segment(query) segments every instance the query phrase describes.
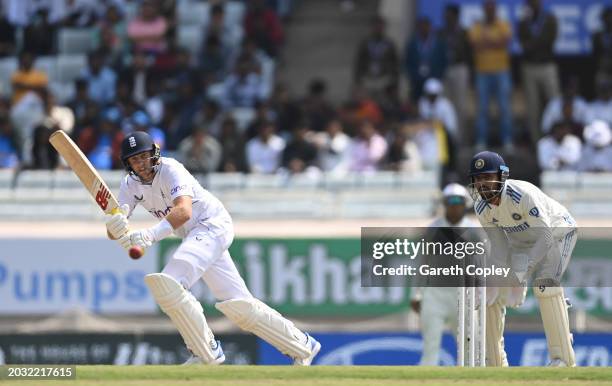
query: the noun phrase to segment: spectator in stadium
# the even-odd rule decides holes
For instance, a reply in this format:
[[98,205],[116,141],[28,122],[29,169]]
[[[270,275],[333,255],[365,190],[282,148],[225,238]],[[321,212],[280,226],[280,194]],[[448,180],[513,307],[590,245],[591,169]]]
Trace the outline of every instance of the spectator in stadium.
[[75,124],[75,117],[73,112],[70,107],[61,105],[57,103],[55,96],[52,93],[48,92],[44,94],[46,96],[45,105],[46,112],[47,118],[51,120],[62,130],[68,134],[71,135],[73,132]]
[[162,151],[166,150],[166,134],[163,130],[159,128],[154,126],[149,116],[146,112],[142,110],[138,110],[130,117],[130,121],[131,125],[129,125],[123,129],[125,133],[137,131],[143,131],[148,133],[156,144],[159,146]]
[[75,84],[75,94],[73,98],[66,104],[72,111],[75,117],[75,120],[78,121],[82,120],[85,114],[87,103],[95,103],[89,97],[88,90],[88,86],[87,82],[83,79],[75,79],[74,86]]
[[554,123],[563,123],[569,127],[570,133],[574,135],[583,140],[583,136],[584,124],[575,120],[573,111],[574,105],[571,100],[563,100],[562,111],[562,115],[560,120]]
[[285,141],[279,136],[275,134],[275,127],[273,122],[266,122],[259,127],[258,136],[248,141],[246,145],[246,158],[250,172],[255,173],[271,174],[276,172],[281,164],[281,157],[286,145]]
[[485,0],[483,4],[485,19],[480,22],[476,22],[468,32],[474,55],[476,79],[476,86],[478,98],[476,148],[482,150],[488,145],[489,119],[489,107],[491,94],[496,91],[496,99],[500,113],[501,141],[507,151],[512,149],[512,128],[510,99],[512,88],[510,73],[510,61],[509,44],[512,37],[511,25],[497,17],[496,2],[492,0]]
[[119,123],[121,119],[121,112],[115,107],[111,107],[102,112],[99,122],[96,126],[89,126],[82,130],[77,138],[77,143],[79,147],[87,156],[90,161],[95,168],[101,170],[107,170],[120,168],[120,148],[124,135],[119,128]]
[[276,118],[275,120],[280,133],[289,133],[295,128],[300,121],[302,116],[302,112],[298,103],[291,95],[287,86],[279,82],[275,87],[272,97],[270,99],[270,107]]
[[448,165],[451,157],[451,148],[448,135],[442,123],[436,120],[422,120],[410,125],[407,128],[409,135],[416,144],[419,151],[419,157],[421,161],[421,165],[424,170],[437,170],[444,166]]
[[159,10],[157,4],[152,0],[143,0],[140,6],[140,14],[128,23],[127,32],[128,36],[131,41],[132,46],[135,50],[155,55],[167,51],[168,43],[166,38],[169,26],[165,17],[159,14]]
[[195,126],[190,136],[182,140],[178,147],[178,158],[191,173],[209,173],[214,172],[219,168],[222,155],[222,148],[218,141],[208,133],[206,127],[200,126]]
[[434,119],[440,121],[448,132],[456,141],[460,138],[457,121],[457,116],[454,108],[449,99],[443,96],[443,85],[438,79],[430,78],[425,82],[424,89],[424,94],[419,100],[418,106],[420,115],[423,119],[432,120]]
[[174,114],[173,123],[171,127],[166,126],[167,140],[168,150],[176,150],[177,147],[181,140],[189,136],[192,130],[192,123],[195,115],[201,107],[203,100],[203,96],[196,94],[194,81],[185,79],[178,84],[176,99],[173,102],[173,108],[168,112]]
[[255,40],[260,48],[272,57],[276,57],[283,39],[283,32],[281,23],[275,11],[267,6],[265,0],[251,0],[248,4],[248,9],[244,19],[244,27],[245,35]]
[[13,92],[12,97],[12,103],[15,104],[19,102],[21,98],[29,92],[34,92],[40,96],[46,89],[48,85],[48,79],[47,74],[33,67],[35,59],[34,53],[28,51],[24,51],[19,55],[18,62],[18,68],[16,72],[11,75],[11,83]]
[[319,170],[315,165],[317,158],[317,148],[311,141],[307,139],[308,131],[308,126],[301,124],[294,129],[292,138],[287,144],[282,155],[282,165],[285,170],[292,174],[306,172],[310,173]]
[[165,88],[168,93],[176,92],[179,85],[185,82],[192,82],[195,88],[199,83],[198,79],[200,75],[197,69],[191,64],[191,53],[187,48],[176,47],[173,53],[174,59],[174,64],[163,71],[165,82]]
[[39,9],[32,17],[27,25],[23,30],[23,46],[21,50],[33,52],[40,56],[51,55],[54,53],[55,45],[55,41],[57,33],[57,25],[49,20],[49,11],[46,9]]
[[117,76],[114,70],[108,66],[104,64],[104,58],[102,53],[98,51],[88,54],[88,66],[82,70],[81,77],[83,79],[87,82],[89,97],[97,103],[105,105],[114,101]]
[[230,57],[229,58],[229,53],[224,50],[218,35],[211,35],[206,37],[202,50],[199,57],[199,68],[203,76],[207,79],[209,83],[215,83],[223,80],[228,70]]
[[54,169],[57,167],[59,159],[58,154],[49,142],[49,138],[52,133],[60,129],[50,120],[43,120],[38,126],[34,128],[32,138],[31,155],[28,159],[29,167],[36,169],[44,169],[49,170]]
[[442,79],[444,76],[446,68],[446,50],[444,42],[432,31],[432,27],[430,19],[426,17],[420,17],[417,21],[417,27],[413,38],[409,41],[405,51],[405,59],[404,64],[406,72],[410,82],[411,99],[413,103],[417,103],[422,94],[424,82],[431,77]]
[[[260,125],[265,123],[269,121],[274,121],[276,124],[274,113],[270,108],[269,103],[265,102],[257,102],[255,106],[255,115],[253,119],[249,122],[243,135],[248,140],[249,140],[257,136],[259,129]],[[286,140],[291,136],[292,131],[286,132],[282,132],[278,129],[278,125],[276,123],[277,130],[277,134]],[[240,121],[234,114],[234,118],[240,123]]]
[[[274,73],[273,74],[274,65],[274,61],[262,50],[257,46],[254,40],[248,38],[243,41],[237,57],[233,59],[233,62],[240,60],[249,61],[254,69],[260,74],[265,82],[272,82]],[[233,68],[234,63],[230,64]]]
[[82,28],[94,26],[101,17],[105,10],[106,5],[96,0],[69,0],[65,2],[65,7],[62,16],[62,24],[67,27]]
[[596,85],[603,82],[612,82],[612,6],[609,5],[601,11],[601,17],[602,29],[592,35],[592,40],[593,58],[596,64],[595,81]]
[[356,108],[356,115],[359,120],[368,120],[377,126],[382,125],[384,118],[381,109],[375,100],[369,94],[365,89],[358,86],[353,88],[352,95],[352,100],[355,104]]
[[10,22],[6,16],[4,7],[0,7],[0,58],[14,55],[16,51],[16,28]]
[[581,159],[578,164],[579,170],[587,172],[612,172],[612,134],[609,123],[603,121],[597,120],[586,126],[584,132],[585,144],[583,148]]
[[217,139],[221,137],[221,128],[224,118],[219,106],[218,103],[212,100],[206,100],[194,116],[192,126],[197,127],[205,127],[207,133]]
[[555,61],[554,46],[558,29],[555,15],[542,9],[540,0],[526,0],[525,14],[518,26],[518,36],[523,52],[521,66],[521,73],[527,111],[528,125],[532,142],[535,143],[541,136],[539,124],[542,112],[542,104],[559,95],[559,84],[557,67]]
[[379,170],[382,162],[387,152],[388,146],[387,142],[378,132],[375,126],[371,121],[363,120],[359,127],[357,136],[352,139],[348,151],[349,170],[356,172],[373,172]]
[[221,127],[220,141],[222,149],[222,157],[219,171],[224,172],[246,172],[247,170],[244,137],[239,133],[235,119],[228,117],[223,120]]
[[467,114],[466,110],[469,99],[469,64],[471,55],[471,48],[469,43],[467,31],[460,25],[460,9],[457,4],[452,3],[446,5],[444,13],[444,24],[442,28],[439,32],[439,38],[445,43],[446,51],[447,66],[444,79],[444,86],[445,92],[456,110],[459,130],[463,129]]
[[344,130],[340,120],[334,118],[328,122],[323,132],[315,133],[313,137],[314,144],[318,147],[318,163],[323,171],[335,174],[344,173],[347,169],[347,151],[351,142],[351,138],[342,131]]
[[132,56],[131,65],[124,68],[119,75],[119,81],[128,84],[131,90],[130,94],[133,101],[139,104],[144,104],[147,99],[147,83],[151,77],[155,76],[151,68],[151,59],[141,52],[135,52]]
[[421,163],[419,151],[416,145],[410,138],[407,131],[402,128],[401,128],[395,132],[393,139],[389,147],[386,163],[388,169],[394,171],[411,173],[421,170]]
[[127,37],[127,23],[123,17],[120,10],[116,4],[110,4],[105,13],[99,22],[97,30],[98,34],[99,46],[105,53],[108,62],[115,66],[123,65],[122,59],[129,53],[129,43]]
[[21,149],[17,135],[14,131],[8,115],[0,115],[0,169],[13,169],[19,166],[19,149]]
[[392,124],[398,123],[405,119],[409,112],[411,106],[404,103],[400,97],[398,82],[387,86],[378,100],[378,105],[384,117],[385,123]]
[[226,20],[224,3],[215,3],[210,8],[209,22],[203,35],[204,39],[210,36],[214,35],[220,38],[223,50],[230,55],[234,54],[239,49],[243,34],[242,25],[230,23]]
[[563,88],[561,96],[556,97],[549,101],[543,114],[542,119],[542,132],[546,134],[549,132],[552,125],[556,122],[564,119],[563,110],[564,112],[563,106],[570,103],[572,104],[571,112],[572,112],[573,121],[583,125],[586,123],[588,111],[588,106],[585,100],[578,94],[579,90],[578,77],[571,77]]
[[385,33],[385,21],[381,16],[377,16],[372,19],[370,27],[370,35],[361,41],[356,54],[354,68],[354,81],[358,86],[366,89],[369,93],[375,97],[379,96],[387,86],[397,83],[398,79],[399,60],[397,50],[394,43]]
[[587,105],[586,121],[590,123],[596,120],[603,120],[612,126],[612,80],[608,81],[603,81],[597,85],[597,98]]
[[162,87],[162,81],[157,77],[151,76],[146,79],[146,94],[147,98],[143,105],[151,118],[153,124],[158,125],[162,122],[165,113],[164,108],[164,97]]
[[262,78],[251,65],[250,61],[241,58],[236,65],[235,71],[225,79],[224,84],[225,91],[224,104],[226,108],[244,107],[253,108],[255,107],[256,102],[264,100],[269,96],[269,90]]
[[307,96],[301,102],[303,116],[312,131],[319,132],[324,130],[326,123],[334,116],[335,112],[332,103],[328,100],[327,93],[327,84],[325,80],[319,78],[315,78],[309,83]]
[[90,100],[86,100],[82,107],[82,115],[75,115],[75,127],[71,137],[75,138],[79,138],[80,133],[84,131],[90,129],[95,130],[99,123],[100,113],[100,108],[98,104]]
[[538,145],[538,159],[541,170],[575,170],[581,157],[582,145],[580,138],[572,134],[572,128],[569,123],[562,122],[558,122],[553,125],[550,133],[539,140]]

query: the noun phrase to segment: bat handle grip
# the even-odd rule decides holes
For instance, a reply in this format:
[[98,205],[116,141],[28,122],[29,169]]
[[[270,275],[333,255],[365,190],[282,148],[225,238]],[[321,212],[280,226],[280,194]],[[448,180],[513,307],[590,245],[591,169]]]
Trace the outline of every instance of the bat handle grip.
[[[142,248],[138,246],[133,246],[129,248],[128,252],[129,256],[133,259],[137,259],[143,256],[145,252],[146,251]],[[116,207],[111,210],[111,214],[114,215],[122,212],[119,207]]]

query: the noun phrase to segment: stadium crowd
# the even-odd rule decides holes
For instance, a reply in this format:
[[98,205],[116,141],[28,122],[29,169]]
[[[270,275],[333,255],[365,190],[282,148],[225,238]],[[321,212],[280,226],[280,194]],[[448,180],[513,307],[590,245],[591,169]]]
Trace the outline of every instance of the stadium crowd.
[[[515,27],[498,17],[495,1],[483,0],[484,19],[467,28],[461,27],[459,6],[446,6],[443,27],[436,31],[427,17],[418,18],[415,29],[402,53],[386,33],[384,18],[373,18],[370,32],[355,52],[353,86],[347,101],[337,106],[329,100],[324,79],[313,79],[304,95],[296,97],[287,85],[275,82],[275,69],[284,38],[283,21],[290,9],[288,1],[108,0],[4,0],[0,20],[0,67],[12,60],[18,63],[0,90],[0,168],[52,169],[58,167],[58,157],[46,140],[55,129],[68,131],[98,169],[120,169],[119,145],[124,135],[136,129],[149,132],[165,153],[180,158],[191,172],[307,173],[387,170],[410,171],[450,166],[457,148],[472,146],[479,150],[495,144],[490,137],[498,137],[505,152],[513,150],[519,128],[512,112],[511,39],[516,34],[523,50],[520,61],[523,95],[526,107],[526,130],[532,147],[537,148],[541,168],[612,172],[612,7],[605,8],[601,13],[602,29],[592,35],[596,99],[587,102],[580,94],[580,86],[574,76],[560,83],[553,47],[559,29],[554,14],[542,11],[539,0],[527,0],[525,16]],[[90,50],[78,73],[59,83],[44,64],[57,59],[54,74],[65,71],[60,62],[66,55],[64,31],[88,31]],[[192,4],[206,4],[205,20],[190,25],[198,39],[191,39],[184,18],[189,16]],[[404,75],[410,83],[410,97],[403,98],[399,80]],[[476,96],[475,120],[469,114],[472,79]],[[489,100],[496,100],[499,124],[489,116]]]

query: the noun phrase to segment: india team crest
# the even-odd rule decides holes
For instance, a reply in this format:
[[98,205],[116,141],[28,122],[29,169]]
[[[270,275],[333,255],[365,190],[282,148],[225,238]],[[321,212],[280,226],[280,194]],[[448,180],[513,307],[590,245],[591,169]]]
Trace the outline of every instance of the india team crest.
[[483,159],[477,159],[474,165],[476,169],[482,169],[484,167],[485,163]]

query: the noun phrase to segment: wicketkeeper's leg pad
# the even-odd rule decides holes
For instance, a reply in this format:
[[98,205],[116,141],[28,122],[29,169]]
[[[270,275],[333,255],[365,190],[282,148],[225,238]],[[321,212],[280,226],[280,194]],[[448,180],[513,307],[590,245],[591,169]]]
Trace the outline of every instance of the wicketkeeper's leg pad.
[[310,347],[306,343],[307,338],[304,333],[297,328],[293,323],[285,318],[279,313],[268,306],[259,300],[254,298],[248,299],[234,299],[216,303],[216,308],[242,329],[252,333],[271,344],[284,354],[292,358],[304,359],[312,355]]
[[149,288],[155,300],[165,314],[167,314],[179,332],[188,348],[194,354],[201,358],[206,363],[214,364],[216,357],[212,348],[216,346],[214,336],[208,325],[201,305],[190,292],[185,289],[172,277],[163,273],[150,274],[145,276],[145,282]]
[[535,280],[533,291],[539,303],[544,330],[546,336],[549,355],[552,360],[559,359],[563,361],[566,365],[572,367],[576,365],[575,360],[575,354],[572,345],[573,338],[569,328],[568,306],[564,297],[563,288],[558,286],[548,286]]
[[508,365],[507,358],[504,347],[504,340],[503,336],[505,320],[506,307],[499,298],[497,301],[492,304],[487,306],[486,315],[486,365],[494,367],[507,367]]

